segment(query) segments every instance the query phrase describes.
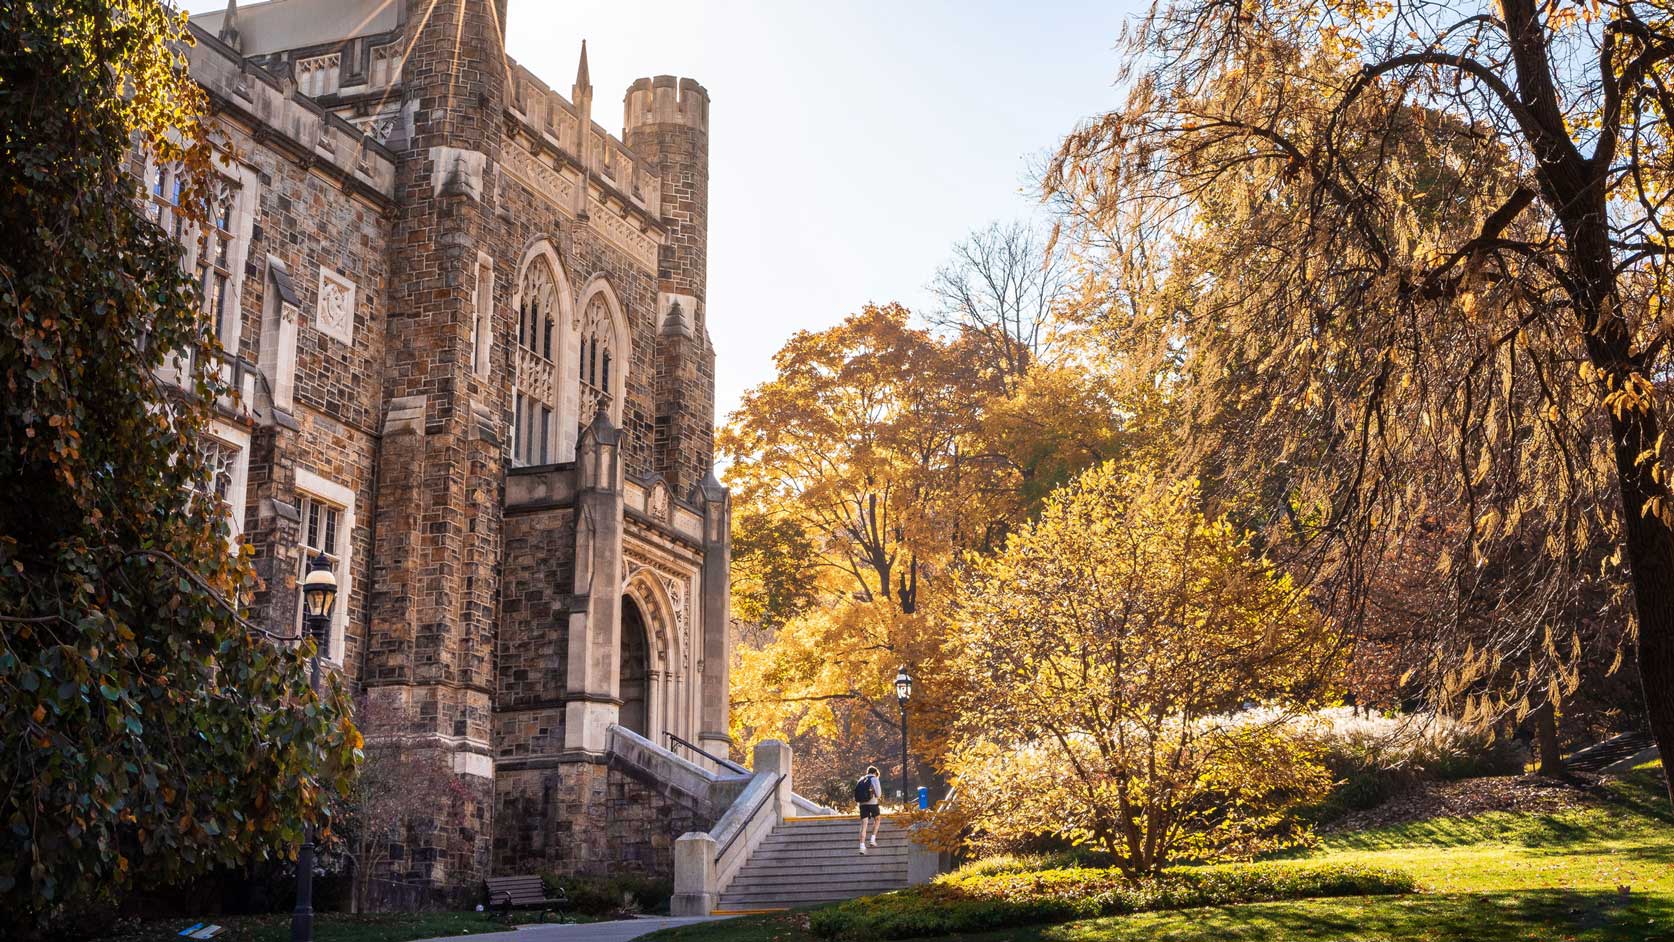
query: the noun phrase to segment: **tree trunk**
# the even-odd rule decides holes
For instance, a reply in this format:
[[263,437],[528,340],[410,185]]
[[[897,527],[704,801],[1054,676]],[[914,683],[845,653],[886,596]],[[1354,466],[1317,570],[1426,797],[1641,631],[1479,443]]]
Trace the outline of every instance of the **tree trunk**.
[[1564,773],[1564,767],[1559,740],[1555,706],[1549,700],[1533,712],[1533,716],[1535,724],[1539,774],[1546,776],[1561,777]]
[[[1630,562],[1638,625],[1637,654],[1644,703],[1651,732],[1667,769],[1666,757],[1674,753],[1674,541],[1667,526],[1657,519],[1644,515],[1640,509],[1648,496],[1642,487],[1631,487],[1626,475],[1621,485],[1627,520],[1627,557]],[[1670,801],[1674,804],[1674,780],[1667,785]],[[1618,436],[1618,465],[1622,464],[1622,439]]]

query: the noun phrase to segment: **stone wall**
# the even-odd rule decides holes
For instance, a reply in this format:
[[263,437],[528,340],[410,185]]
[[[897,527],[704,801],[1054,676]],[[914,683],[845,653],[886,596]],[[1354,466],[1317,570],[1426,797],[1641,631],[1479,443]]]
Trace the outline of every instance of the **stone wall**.
[[498,775],[494,864],[497,873],[548,872],[571,875],[609,876],[630,873],[672,879],[674,842],[683,832],[708,830],[725,811],[737,788],[699,795],[615,754],[608,757],[556,763],[546,768],[502,768]]

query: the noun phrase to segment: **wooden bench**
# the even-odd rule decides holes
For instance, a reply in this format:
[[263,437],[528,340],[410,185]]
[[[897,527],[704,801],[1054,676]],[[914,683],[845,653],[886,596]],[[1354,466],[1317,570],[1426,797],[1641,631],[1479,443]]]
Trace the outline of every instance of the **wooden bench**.
[[507,919],[513,909],[551,908],[560,913],[569,901],[560,887],[555,897],[548,897],[542,879],[535,875],[492,877],[485,880],[490,909],[499,912]]

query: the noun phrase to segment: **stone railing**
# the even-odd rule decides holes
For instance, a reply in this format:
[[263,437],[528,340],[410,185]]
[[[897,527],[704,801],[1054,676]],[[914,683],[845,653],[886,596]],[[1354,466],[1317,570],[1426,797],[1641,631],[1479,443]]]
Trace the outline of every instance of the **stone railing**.
[[[759,743],[754,750],[754,772],[748,784],[710,831],[685,833],[676,842],[674,856],[674,895],[671,901],[671,915],[708,915],[714,908],[722,892],[763,839],[782,821],[800,808],[791,787],[792,755],[789,745],[776,739]],[[802,803],[813,808],[820,807],[802,798]]]

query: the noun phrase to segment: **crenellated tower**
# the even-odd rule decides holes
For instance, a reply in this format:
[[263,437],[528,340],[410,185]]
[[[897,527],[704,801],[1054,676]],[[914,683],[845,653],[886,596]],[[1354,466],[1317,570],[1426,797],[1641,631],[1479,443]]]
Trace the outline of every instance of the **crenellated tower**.
[[625,96],[624,139],[629,147],[656,165],[661,182],[661,203],[667,234],[659,253],[655,395],[656,405],[653,451],[655,465],[676,494],[689,495],[711,470],[713,457],[714,355],[706,327],[706,299],[709,95],[695,80],[665,75],[636,80]]

